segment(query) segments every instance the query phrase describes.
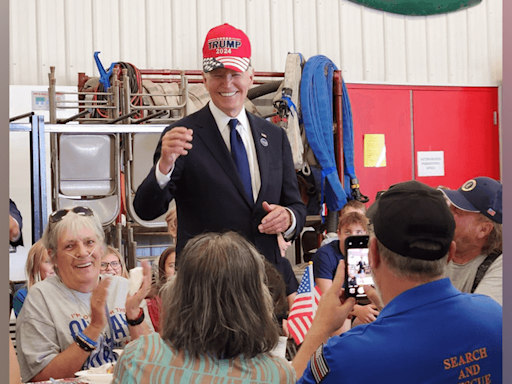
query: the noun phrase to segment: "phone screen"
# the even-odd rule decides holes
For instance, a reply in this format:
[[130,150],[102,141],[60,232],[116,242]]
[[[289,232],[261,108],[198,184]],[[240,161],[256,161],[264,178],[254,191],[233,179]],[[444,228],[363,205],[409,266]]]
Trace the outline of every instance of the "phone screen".
[[374,284],[369,264],[368,251],[368,236],[350,236],[345,240],[346,270],[346,279],[345,284],[348,296],[359,298],[365,298],[366,296],[363,286],[366,285],[372,285]]

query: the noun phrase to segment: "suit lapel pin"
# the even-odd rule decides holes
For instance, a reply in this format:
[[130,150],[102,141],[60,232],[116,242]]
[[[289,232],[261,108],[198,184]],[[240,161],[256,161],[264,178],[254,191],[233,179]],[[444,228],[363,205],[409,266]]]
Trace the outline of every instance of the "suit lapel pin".
[[262,138],[261,136],[260,142],[262,146],[266,147],[268,146],[268,142],[266,138],[267,136],[266,134],[262,133],[261,134]]

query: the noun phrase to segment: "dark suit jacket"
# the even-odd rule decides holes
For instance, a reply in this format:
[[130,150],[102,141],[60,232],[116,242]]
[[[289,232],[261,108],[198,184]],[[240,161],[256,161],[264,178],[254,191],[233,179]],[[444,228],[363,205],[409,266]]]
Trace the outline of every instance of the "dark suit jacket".
[[[263,201],[284,206],[293,211],[297,220],[296,233],[300,233],[305,222],[306,208],[301,199],[291,153],[291,148],[284,130],[260,118],[248,113],[248,117],[255,143],[261,178],[261,188],[256,203],[249,202],[231,155],[217,127],[208,105],[199,111],[166,128],[162,135],[175,126],[184,126],[194,130],[192,143],[193,147],[186,156],[181,156],[177,159],[171,180],[162,191],[156,180],[154,165],[138,189],[134,201],[135,212],[143,219],[151,220],[166,212],[171,199],[176,198],[178,224],[177,245],[178,253],[189,239],[204,232],[232,230],[241,233],[249,240],[275,265],[281,257],[276,235],[261,234],[258,230],[258,226],[266,213],[262,207]],[[160,158],[161,142],[159,142],[154,157],[155,165]]]
[[20,212],[17,208],[16,204],[10,199],[10,203],[9,214],[18,222],[20,230],[20,237],[17,241],[9,243],[14,247],[21,245],[23,245],[23,238],[21,233],[22,227],[22,217]]

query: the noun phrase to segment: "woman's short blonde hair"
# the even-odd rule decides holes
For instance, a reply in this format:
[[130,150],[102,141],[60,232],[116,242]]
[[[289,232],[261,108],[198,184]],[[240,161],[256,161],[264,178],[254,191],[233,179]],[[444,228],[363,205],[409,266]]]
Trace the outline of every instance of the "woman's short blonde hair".
[[265,283],[266,278],[263,257],[252,244],[234,232],[206,233],[189,240],[177,258],[178,273],[165,284],[162,290],[162,337],[179,351],[186,351],[194,357],[206,355],[219,359],[228,359],[242,355],[247,358],[271,351],[278,342],[279,328],[273,314],[272,298]]

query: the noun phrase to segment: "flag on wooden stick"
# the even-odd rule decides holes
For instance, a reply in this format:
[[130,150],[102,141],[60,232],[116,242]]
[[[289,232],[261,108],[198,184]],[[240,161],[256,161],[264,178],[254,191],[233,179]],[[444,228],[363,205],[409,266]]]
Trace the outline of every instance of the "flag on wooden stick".
[[297,345],[302,343],[307,332],[310,328],[317,309],[321,294],[320,289],[314,285],[312,266],[312,262],[310,262],[305,271],[298,289],[297,294],[288,317],[288,328]]

